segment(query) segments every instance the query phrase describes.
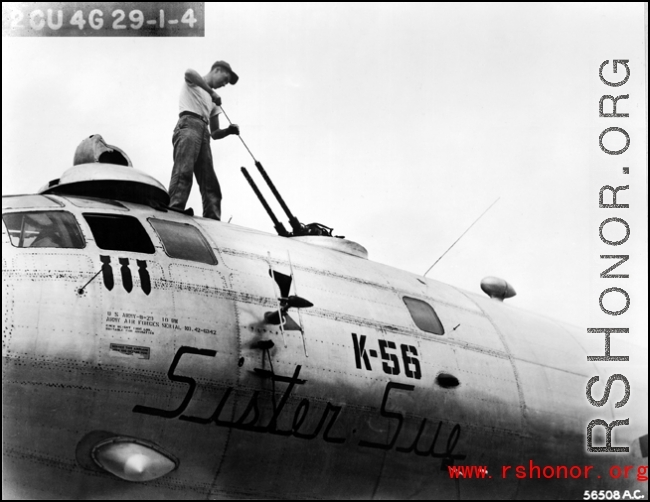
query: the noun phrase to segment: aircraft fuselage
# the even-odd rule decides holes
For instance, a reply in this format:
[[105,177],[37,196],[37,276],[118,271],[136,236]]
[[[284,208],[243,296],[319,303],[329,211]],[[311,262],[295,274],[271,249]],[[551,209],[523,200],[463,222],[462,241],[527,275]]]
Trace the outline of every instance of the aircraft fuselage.
[[[632,473],[616,480],[608,475],[611,465],[644,465],[637,439],[647,432],[647,422],[614,429],[615,444],[635,444],[629,454],[587,454],[585,426],[596,417],[611,421],[616,417],[612,402],[595,411],[584,398],[588,378],[609,372],[587,361],[581,331],[497,301],[319,245],[139,205],[65,196],[3,197],[3,215],[13,215],[14,232],[3,224],[3,392],[4,488],[17,497],[134,498],[316,497],[321,498],[581,498],[585,490],[648,490]],[[176,461],[176,468],[162,477],[141,483],[123,480],[99,468],[90,456],[94,441],[113,435],[154,445]],[[17,222],[24,212],[34,226],[52,211],[70,214],[81,232],[82,246],[25,246],[31,238]],[[288,308],[283,327],[270,321],[279,309],[283,285],[278,277],[291,278],[290,293],[314,304],[307,308]],[[449,466],[487,466],[485,477],[451,479]],[[595,442],[604,443],[604,434],[595,430]],[[555,469],[549,478],[542,469],[548,465]],[[647,401],[647,389],[634,396]]]

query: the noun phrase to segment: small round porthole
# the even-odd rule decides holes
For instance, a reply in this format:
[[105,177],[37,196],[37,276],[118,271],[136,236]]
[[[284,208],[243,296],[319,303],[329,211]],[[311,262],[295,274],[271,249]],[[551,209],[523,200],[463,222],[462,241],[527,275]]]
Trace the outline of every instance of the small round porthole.
[[452,375],[448,373],[441,373],[437,375],[435,382],[440,386],[444,388],[454,388],[458,386],[460,382],[457,378]]

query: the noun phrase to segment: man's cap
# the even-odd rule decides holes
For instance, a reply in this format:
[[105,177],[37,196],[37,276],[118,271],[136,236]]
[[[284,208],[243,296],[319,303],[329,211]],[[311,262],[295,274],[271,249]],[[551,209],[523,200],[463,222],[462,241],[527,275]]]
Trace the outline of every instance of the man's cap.
[[236,84],[239,79],[239,77],[233,70],[229,63],[228,63],[224,61],[218,61],[213,64],[212,68],[219,67],[220,67],[224,68],[229,71],[232,77],[229,82],[232,85]]

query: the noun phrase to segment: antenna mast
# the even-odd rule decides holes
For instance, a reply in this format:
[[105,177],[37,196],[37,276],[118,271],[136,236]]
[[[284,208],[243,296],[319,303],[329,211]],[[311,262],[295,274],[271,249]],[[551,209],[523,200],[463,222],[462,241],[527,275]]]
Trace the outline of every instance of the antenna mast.
[[423,275],[424,278],[430,270],[437,264],[454,245],[471,229],[473,225],[481,219],[498,201],[501,198],[499,196],[471,225],[459,236],[459,237],[429,268]]

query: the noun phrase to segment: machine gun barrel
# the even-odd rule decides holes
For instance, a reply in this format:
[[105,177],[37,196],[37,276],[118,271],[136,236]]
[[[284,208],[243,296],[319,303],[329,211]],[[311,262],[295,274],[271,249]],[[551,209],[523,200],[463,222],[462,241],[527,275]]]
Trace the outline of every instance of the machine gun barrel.
[[268,175],[260,162],[256,160],[255,164],[262,176],[265,180],[274,195],[285,212],[289,220],[291,226],[293,230],[293,235],[303,235],[304,231],[300,222],[291,212]]
[[277,233],[281,236],[285,237],[289,237],[289,234],[281,222],[278,220],[253,180],[245,167],[240,167],[243,174],[265,209],[267,213],[272,220]]

